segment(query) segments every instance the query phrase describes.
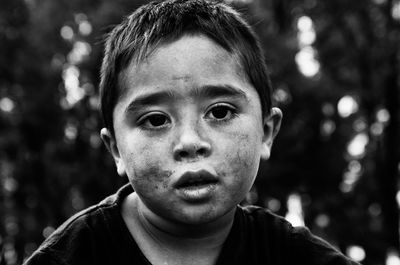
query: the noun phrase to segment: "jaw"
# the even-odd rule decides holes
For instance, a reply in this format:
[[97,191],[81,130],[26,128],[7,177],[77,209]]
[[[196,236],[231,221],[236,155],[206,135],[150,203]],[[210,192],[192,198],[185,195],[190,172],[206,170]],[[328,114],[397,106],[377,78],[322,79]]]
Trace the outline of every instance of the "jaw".
[[156,228],[173,236],[184,238],[193,238],[191,239],[208,237],[225,230],[226,229],[230,230],[236,209],[236,207],[229,209],[221,215],[217,214],[217,209],[213,209],[208,205],[194,205],[186,206],[183,212],[176,212],[170,211],[168,216],[164,216],[159,214],[154,213],[154,211],[148,208],[138,197],[139,210],[141,215]]

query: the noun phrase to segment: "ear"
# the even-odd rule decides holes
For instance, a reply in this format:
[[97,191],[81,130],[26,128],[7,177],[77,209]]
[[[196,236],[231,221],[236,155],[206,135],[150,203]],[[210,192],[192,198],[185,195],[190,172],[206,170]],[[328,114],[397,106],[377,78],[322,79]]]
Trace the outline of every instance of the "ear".
[[263,123],[264,133],[262,145],[261,156],[262,159],[267,160],[269,159],[272,146],[274,138],[275,138],[279,131],[281,123],[282,117],[282,113],[280,109],[275,107],[271,109],[271,113],[267,116],[264,118]]
[[120,176],[122,176],[126,175],[126,172],[124,163],[122,159],[121,158],[120,154],[115,138],[110,132],[107,128],[102,128],[100,134],[101,138],[112,156],[116,165],[117,171]]

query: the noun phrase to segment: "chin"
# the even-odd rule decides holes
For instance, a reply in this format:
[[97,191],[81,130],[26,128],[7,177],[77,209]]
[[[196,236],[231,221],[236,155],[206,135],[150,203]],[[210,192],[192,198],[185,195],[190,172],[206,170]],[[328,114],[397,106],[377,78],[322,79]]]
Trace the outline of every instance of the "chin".
[[186,211],[181,213],[180,215],[182,215],[177,219],[181,222],[188,225],[203,225],[217,221],[227,214],[231,209],[219,209],[214,206],[210,206],[212,207],[193,207],[195,208],[190,207],[186,208]]

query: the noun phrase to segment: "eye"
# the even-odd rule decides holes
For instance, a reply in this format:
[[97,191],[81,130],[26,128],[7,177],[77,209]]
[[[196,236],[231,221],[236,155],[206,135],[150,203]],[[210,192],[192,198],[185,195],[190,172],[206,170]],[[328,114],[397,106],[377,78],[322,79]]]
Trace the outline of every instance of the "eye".
[[152,113],[154,114],[149,114],[144,116],[141,118],[140,118],[138,122],[140,126],[151,129],[155,129],[160,128],[168,124],[170,120],[169,119],[166,115],[159,113]]
[[216,105],[209,110],[207,114],[208,117],[215,120],[228,120],[232,118],[236,113],[234,108],[232,106],[226,105]]

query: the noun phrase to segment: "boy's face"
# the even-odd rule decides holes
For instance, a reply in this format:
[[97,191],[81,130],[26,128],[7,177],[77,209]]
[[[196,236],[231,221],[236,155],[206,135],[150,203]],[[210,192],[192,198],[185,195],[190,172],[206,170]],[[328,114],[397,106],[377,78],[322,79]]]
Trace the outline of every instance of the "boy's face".
[[217,219],[233,209],[245,196],[253,184],[259,165],[260,158],[268,158],[273,136],[279,125],[280,115],[274,114],[273,117],[262,118],[260,99],[256,91],[245,77],[236,58],[203,35],[185,36],[175,41],[161,46],[145,60],[137,65],[133,63],[121,73],[120,78],[123,91],[113,111],[115,138],[111,137],[107,129],[102,129],[102,137],[108,146],[115,160],[119,175],[127,174],[130,182],[144,206],[157,216],[181,223],[190,224],[207,223]]

